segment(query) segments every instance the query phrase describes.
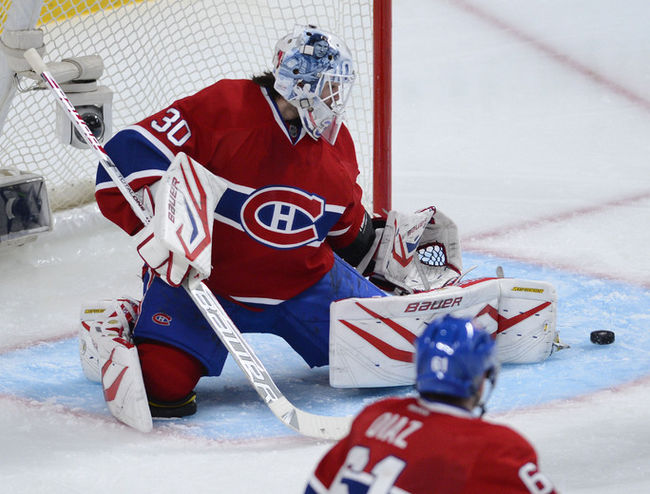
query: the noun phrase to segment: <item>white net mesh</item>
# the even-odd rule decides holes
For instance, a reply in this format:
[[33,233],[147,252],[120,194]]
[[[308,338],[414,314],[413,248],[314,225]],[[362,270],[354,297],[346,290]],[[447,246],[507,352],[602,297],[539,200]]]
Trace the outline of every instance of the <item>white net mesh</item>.
[[[37,27],[43,30],[46,49],[44,60],[49,63],[73,56],[98,54],[103,60],[105,69],[99,83],[113,90],[112,123],[113,133],[168,105],[175,99],[191,94],[221,78],[246,78],[270,69],[273,48],[277,40],[296,26],[311,23],[334,32],[344,39],[356,58],[359,75],[347,110],[347,122],[356,144],[361,176],[359,180],[365,192],[367,209],[372,210],[372,0],[157,0],[50,0],[45,2]],[[91,151],[79,149],[60,142],[55,129],[55,100],[42,91],[31,91],[15,95],[0,137],[0,167],[8,165],[45,176],[53,210],[77,206],[93,200],[94,180],[97,164]],[[0,22],[4,19],[9,2],[4,0],[0,4]]]

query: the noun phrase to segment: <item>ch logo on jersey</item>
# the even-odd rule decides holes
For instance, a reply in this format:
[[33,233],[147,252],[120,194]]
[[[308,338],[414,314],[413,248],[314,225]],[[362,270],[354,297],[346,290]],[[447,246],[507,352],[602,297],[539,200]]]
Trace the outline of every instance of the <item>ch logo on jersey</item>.
[[157,324],[163,326],[170,326],[172,318],[168,314],[161,312],[156,312],[152,317],[152,321]]
[[259,242],[276,248],[285,249],[295,248],[319,240],[316,223],[323,215],[325,211],[325,202],[322,198],[291,187],[275,186],[270,186],[258,190],[251,194],[244,203],[241,210],[241,223],[245,231]]

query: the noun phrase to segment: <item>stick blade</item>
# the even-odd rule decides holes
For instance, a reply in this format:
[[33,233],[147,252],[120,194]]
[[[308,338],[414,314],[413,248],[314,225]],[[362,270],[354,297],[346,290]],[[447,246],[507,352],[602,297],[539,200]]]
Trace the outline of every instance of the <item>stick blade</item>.
[[334,440],[338,440],[344,437],[349,433],[353,417],[351,416],[326,416],[313,414],[297,408],[288,401],[285,396],[283,396],[267,404],[273,413],[286,425],[302,435],[318,439]]

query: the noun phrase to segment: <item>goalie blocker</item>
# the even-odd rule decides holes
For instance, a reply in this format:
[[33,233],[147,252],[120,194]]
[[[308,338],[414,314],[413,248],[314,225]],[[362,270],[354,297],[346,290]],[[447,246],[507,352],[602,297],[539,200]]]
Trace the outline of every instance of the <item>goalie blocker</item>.
[[330,330],[330,384],[334,387],[377,387],[411,385],[415,383],[414,341],[431,321],[446,314],[452,314],[456,317],[471,319],[496,337],[499,362],[504,363],[531,363],[543,361],[556,350],[563,348],[556,327],[556,292],[551,284],[544,282],[503,278],[484,278],[417,294],[378,298],[357,298],[341,300],[332,304]]

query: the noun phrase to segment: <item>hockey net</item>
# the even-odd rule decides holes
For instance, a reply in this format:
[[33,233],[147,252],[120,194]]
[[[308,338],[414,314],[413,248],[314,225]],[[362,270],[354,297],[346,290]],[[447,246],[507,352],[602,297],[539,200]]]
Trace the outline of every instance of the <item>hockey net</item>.
[[[273,46],[282,35],[292,31],[296,25],[314,24],[337,33],[346,41],[356,58],[359,76],[347,111],[347,122],[356,144],[361,174],[359,181],[365,192],[367,209],[373,211],[373,137],[375,137],[373,110],[373,9],[373,0],[91,0],[46,0],[41,4],[41,0],[12,0],[18,2],[38,2],[40,13],[35,26],[44,32],[45,62],[55,62],[72,56],[99,55],[103,61],[104,71],[98,83],[113,90],[112,113],[112,133],[170,104],[173,100],[191,94],[221,78],[246,78],[270,69]],[[11,167],[41,175],[45,178],[52,209],[59,210],[78,206],[94,200],[94,180],[97,164],[92,152],[61,143],[55,128],[55,104],[44,91],[29,91],[14,82],[15,89],[4,120],[0,122],[0,168]],[[0,21],[4,26],[12,1],[0,0]]]

